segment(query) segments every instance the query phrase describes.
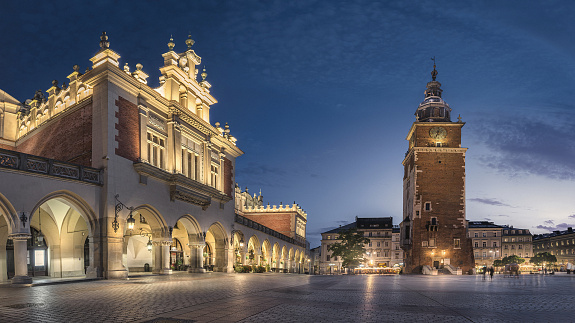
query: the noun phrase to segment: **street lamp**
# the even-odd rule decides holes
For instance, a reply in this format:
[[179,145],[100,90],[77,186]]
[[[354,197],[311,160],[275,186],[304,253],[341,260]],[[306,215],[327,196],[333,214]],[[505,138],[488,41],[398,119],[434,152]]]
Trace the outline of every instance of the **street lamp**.
[[140,236],[145,237],[143,236],[147,236],[149,239],[147,245],[147,250],[152,252],[153,244],[151,240],[151,233],[148,233],[144,232],[142,228],[140,228]]

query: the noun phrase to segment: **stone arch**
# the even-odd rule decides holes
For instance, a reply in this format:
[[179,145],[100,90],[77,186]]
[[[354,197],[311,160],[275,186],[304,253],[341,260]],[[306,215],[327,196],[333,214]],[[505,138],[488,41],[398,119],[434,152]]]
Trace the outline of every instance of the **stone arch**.
[[283,245],[281,253],[280,264],[280,269],[285,271],[287,267],[288,259],[288,250],[286,245]]
[[[168,226],[164,218],[158,210],[152,206],[147,204],[143,204],[134,208],[132,213],[135,215],[139,215],[143,216],[146,222],[144,223],[149,225],[153,235],[158,237],[169,238],[169,231]],[[129,217],[129,212],[125,212],[125,214],[122,218],[122,222],[124,225]],[[136,223],[139,221],[136,219]]]
[[263,264],[261,265],[269,265],[271,268],[272,260],[272,249],[271,244],[268,239],[265,239],[263,243],[262,244],[261,251],[262,249]]
[[280,252],[281,254],[279,243],[275,242],[272,249],[272,258],[271,267],[275,270],[276,268],[280,268]]
[[75,209],[84,219],[88,225],[88,236],[92,238],[94,231],[98,224],[98,218],[92,208],[83,198],[76,194],[72,192],[65,190],[59,190],[46,195],[38,201],[31,212],[30,221],[32,221],[33,215],[37,213],[38,209],[45,203],[51,200],[59,199],[70,207]]
[[259,238],[254,234],[250,238],[247,245],[248,260],[249,264],[256,265],[254,264],[259,264],[259,257],[261,253],[260,246]]
[[205,246],[203,234],[200,226],[198,222],[193,216],[187,214],[182,216],[177,220],[172,232],[172,239],[178,239],[182,245],[183,253],[180,258],[180,253],[170,250],[170,264],[179,270],[184,270],[177,268],[177,262],[182,261],[184,266],[187,266],[187,270],[190,272],[197,272],[203,265],[200,260],[202,256],[204,246]]
[[206,244],[210,244],[214,251],[213,264],[213,270],[223,272],[227,271],[227,260],[228,240],[226,231],[223,226],[220,222],[214,222],[208,229],[205,236],[205,240]]
[[12,205],[4,195],[0,193],[0,211],[1,215],[7,223],[8,234],[12,234],[16,230],[18,225],[19,228],[20,220],[18,217],[17,212]]
[[96,262],[94,251],[94,232],[96,232],[99,221],[91,206],[79,195],[67,190],[58,190],[50,193],[41,198],[35,205],[30,213],[29,228],[35,227],[40,237],[44,238],[46,249],[39,254],[44,254],[46,270],[42,271],[53,277],[76,277],[85,275],[89,277],[96,277],[98,273],[97,269],[101,264]]
[[245,252],[245,247],[246,245],[244,235],[242,231],[240,230],[234,230],[231,237],[232,241],[232,243],[231,247],[233,248],[234,257],[233,258],[233,263],[236,264],[244,264]]

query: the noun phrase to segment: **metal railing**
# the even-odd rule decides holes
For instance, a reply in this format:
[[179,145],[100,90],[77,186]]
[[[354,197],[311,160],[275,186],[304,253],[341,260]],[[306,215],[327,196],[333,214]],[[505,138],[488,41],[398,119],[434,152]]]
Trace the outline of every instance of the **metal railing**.
[[57,177],[62,178],[77,180],[94,184],[102,185],[103,181],[102,170],[93,168],[42,157],[4,149],[0,149],[0,168],[4,168]]

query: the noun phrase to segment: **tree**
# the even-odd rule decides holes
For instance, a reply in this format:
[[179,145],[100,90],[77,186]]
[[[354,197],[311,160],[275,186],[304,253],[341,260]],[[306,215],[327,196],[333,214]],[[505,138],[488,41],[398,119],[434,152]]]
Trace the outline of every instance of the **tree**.
[[504,257],[501,261],[502,265],[513,264],[513,263],[517,264],[521,264],[525,262],[525,259],[520,257],[516,255],[510,255],[512,256]]
[[364,245],[370,242],[369,238],[364,237],[362,231],[358,231],[354,228],[340,231],[338,239],[342,240],[328,246],[328,250],[332,252],[332,257],[341,257],[342,261],[342,267],[351,269],[352,270],[366,260],[362,257],[365,253],[365,249]]
[[539,253],[530,258],[531,263],[532,263],[536,265],[542,265],[556,263],[557,259],[555,255],[553,255],[548,252],[542,252],[544,253]]
[[505,265],[503,263],[502,260],[496,259],[498,260],[494,260],[493,265],[495,267],[501,267]]

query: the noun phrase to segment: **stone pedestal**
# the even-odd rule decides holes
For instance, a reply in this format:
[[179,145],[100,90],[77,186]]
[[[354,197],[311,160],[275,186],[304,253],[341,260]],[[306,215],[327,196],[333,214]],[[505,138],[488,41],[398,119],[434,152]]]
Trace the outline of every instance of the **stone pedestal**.
[[190,267],[188,268],[188,272],[193,273],[205,273],[206,271],[203,267],[203,250],[206,244],[202,243],[190,243],[190,247],[191,257]]

